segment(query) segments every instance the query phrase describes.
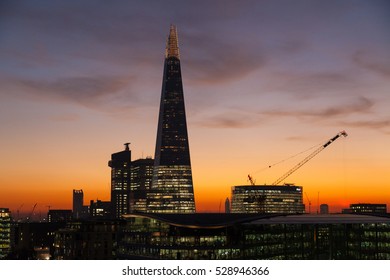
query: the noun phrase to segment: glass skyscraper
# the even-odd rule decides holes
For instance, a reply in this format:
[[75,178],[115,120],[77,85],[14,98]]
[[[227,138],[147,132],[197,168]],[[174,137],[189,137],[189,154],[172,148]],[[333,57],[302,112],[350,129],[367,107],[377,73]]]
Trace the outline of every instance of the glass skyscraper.
[[158,125],[152,186],[147,195],[147,200],[148,212],[157,213],[195,213],[195,206],[192,176],[186,119],[181,72],[177,30],[175,26],[171,25],[167,42],[165,58],[163,78]]

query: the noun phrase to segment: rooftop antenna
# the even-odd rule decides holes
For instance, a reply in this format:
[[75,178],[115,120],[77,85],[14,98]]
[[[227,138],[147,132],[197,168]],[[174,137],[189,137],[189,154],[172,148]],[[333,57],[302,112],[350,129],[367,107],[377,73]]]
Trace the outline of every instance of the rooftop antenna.
[[319,214],[319,198],[320,192],[318,192],[317,201],[317,214]]
[[309,210],[309,214],[311,214],[311,201],[308,196],[306,192],[305,193],[308,203]]

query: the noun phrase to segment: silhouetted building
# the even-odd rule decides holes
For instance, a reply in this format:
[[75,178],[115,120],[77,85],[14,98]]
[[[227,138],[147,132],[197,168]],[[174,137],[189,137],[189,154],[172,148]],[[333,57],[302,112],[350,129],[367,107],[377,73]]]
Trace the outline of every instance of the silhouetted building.
[[89,213],[89,207],[88,205],[84,205],[84,194],[82,189],[78,190],[73,189],[73,218],[77,220],[80,219],[85,219],[89,218],[90,214]]
[[351,213],[358,214],[375,214],[373,213],[379,214],[383,214],[387,213],[387,205],[385,204],[376,204],[364,203],[361,203],[357,204],[350,204],[350,207]]
[[225,203],[225,213],[231,213],[230,201],[229,198],[226,198]]
[[159,214],[150,213],[146,214],[133,214],[125,215],[127,224],[118,235],[120,239],[118,244],[117,257],[121,259],[267,259],[282,259],[286,260],[301,259],[311,260],[318,259],[350,259],[367,259],[371,260],[380,259],[386,260],[390,259],[390,217],[384,217],[336,214],[332,215],[282,215],[258,214]]
[[157,134],[153,178],[152,187],[147,197],[148,212],[161,213],[195,213],[195,207],[192,174],[188,138],[182,80],[181,73],[177,31],[175,26],[171,26],[166,48],[162,89]]
[[111,217],[112,217],[111,212],[112,207],[111,202],[107,201],[96,200],[96,202],[92,200],[91,199],[89,208],[90,210],[90,218],[102,218],[107,219]]
[[145,159],[139,159],[131,162],[131,186],[129,204],[129,212],[147,212],[147,194],[150,190],[152,182],[154,161],[152,158],[149,157]]
[[234,186],[232,189],[231,213],[275,213],[286,214],[305,213],[305,208],[303,202],[302,187],[291,185],[276,186],[270,185],[246,185],[242,186]]
[[48,219],[47,219],[49,223],[53,222],[55,223],[60,222],[64,222],[71,221],[73,216],[72,211],[73,210],[56,209],[52,209],[48,211]]
[[76,221],[68,223],[66,227],[59,230],[55,233],[54,245],[55,249],[52,257],[57,260],[110,260],[115,258],[117,236],[118,227],[125,222],[121,220],[90,220],[88,221]]
[[10,252],[11,246],[11,217],[10,212],[8,208],[0,208],[0,259],[3,259],[7,257]]
[[32,259],[45,259],[49,258],[53,255],[54,249],[53,245],[54,241],[55,232],[61,228],[65,226],[66,222],[52,222],[48,223],[36,222],[29,222],[27,223],[17,223],[13,225],[14,237],[14,245],[12,250],[11,259],[19,259],[23,260]]
[[329,208],[328,204],[321,204],[320,207],[320,214],[329,214]]
[[108,164],[111,169],[111,213],[113,218],[120,218],[124,214],[129,213],[129,199],[130,195],[131,173],[131,152],[129,148],[129,143],[125,143],[125,150],[111,155],[111,159]]

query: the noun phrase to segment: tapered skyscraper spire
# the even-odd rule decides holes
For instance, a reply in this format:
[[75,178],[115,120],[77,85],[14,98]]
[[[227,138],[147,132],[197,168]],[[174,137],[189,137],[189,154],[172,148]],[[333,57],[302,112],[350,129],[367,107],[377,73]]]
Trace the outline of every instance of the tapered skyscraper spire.
[[177,31],[175,26],[171,25],[167,42],[165,58],[160,108],[158,125],[152,186],[147,196],[147,200],[148,212],[159,213],[191,213],[195,212],[195,207],[191,167],[184,100],[181,73]]
[[167,41],[166,49],[166,53],[165,57],[167,58],[174,57],[178,59],[180,59],[179,49],[178,45],[178,41],[177,28],[173,25],[171,25],[170,30],[170,32]]

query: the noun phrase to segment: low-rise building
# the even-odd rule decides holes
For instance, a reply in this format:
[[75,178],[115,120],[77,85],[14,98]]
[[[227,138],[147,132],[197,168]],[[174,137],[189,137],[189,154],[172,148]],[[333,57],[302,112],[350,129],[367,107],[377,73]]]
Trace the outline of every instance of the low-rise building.
[[302,187],[293,185],[274,186],[272,185],[245,185],[243,186],[235,186],[232,188],[231,211],[233,213],[266,213],[273,214],[277,213],[282,214],[301,214],[305,212],[305,207],[303,203]]
[[386,214],[387,212],[387,205],[385,204],[379,204],[363,203],[360,203],[356,204],[350,204],[351,213],[358,214]]
[[367,259],[371,260],[380,259],[390,259],[390,218],[386,217],[336,214],[332,215],[283,215],[257,214],[215,214],[135,214],[125,215],[127,222],[119,234],[117,257],[121,259],[282,259],[286,260],[299,259],[313,260],[318,259]]

